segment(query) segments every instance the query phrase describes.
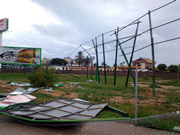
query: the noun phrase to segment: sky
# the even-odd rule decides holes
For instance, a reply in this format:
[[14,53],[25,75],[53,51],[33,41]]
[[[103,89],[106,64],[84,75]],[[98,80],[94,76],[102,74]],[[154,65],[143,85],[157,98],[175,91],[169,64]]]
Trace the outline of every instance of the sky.
[[[9,27],[8,31],[4,32],[2,36],[2,46],[25,47],[29,47],[42,48],[42,58],[58,58],[71,57],[73,60],[78,53],[78,51],[84,51],[83,48],[85,48],[91,56],[95,56],[95,49],[92,41],[97,37],[97,45],[102,44],[102,34],[110,31],[112,31],[104,35],[104,42],[112,41],[116,39],[114,32],[118,27],[120,28],[129,24],[141,16],[145,14],[150,10],[152,10],[172,1],[173,0],[157,0],[156,2],[153,0],[89,0],[16,0],[0,0],[0,18],[9,18]],[[156,66],[159,64],[163,63],[168,66],[172,64],[176,65],[180,63],[180,39],[160,44],[154,46]],[[152,27],[154,27],[165,23],[180,18],[180,0],[177,0],[171,4],[152,13],[151,12]],[[180,37],[180,21],[177,21],[165,26],[152,30],[154,41],[155,43],[174,38]],[[112,66],[115,62],[115,51],[108,51],[110,50],[115,50],[116,42],[105,44],[105,61],[107,65]],[[144,35],[138,36],[136,41],[135,50],[151,44],[150,33],[146,32]],[[140,58],[148,58],[152,60],[152,56],[151,47],[133,53],[133,60]],[[118,33],[119,38],[121,38],[134,35],[137,26],[136,24],[128,27]],[[148,14],[140,20],[141,22],[139,25],[138,34],[149,29],[149,25]],[[121,45],[125,53],[131,52],[134,40],[131,40]],[[103,62],[102,45],[98,47],[98,55],[99,65]],[[118,54],[117,63],[118,65],[125,60],[120,50],[118,50]],[[84,57],[88,56],[87,52],[83,52]],[[129,60],[131,55],[126,55],[129,62]],[[126,40],[125,39],[118,41],[122,42]],[[78,46],[82,44],[82,48]],[[96,59],[92,62],[96,63]]]

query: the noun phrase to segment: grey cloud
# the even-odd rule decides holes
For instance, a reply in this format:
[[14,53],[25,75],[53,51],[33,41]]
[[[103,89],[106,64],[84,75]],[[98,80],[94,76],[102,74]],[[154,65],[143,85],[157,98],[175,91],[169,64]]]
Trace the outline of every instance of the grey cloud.
[[[129,0],[112,0],[110,1],[104,0],[49,0],[30,0],[33,2],[41,6],[42,7],[60,22],[63,23],[58,25],[53,23],[46,25],[32,25],[32,27],[38,34],[33,35],[33,33],[23,33],[21,37],[19,35],[18,43],[21,44],[37,46],[43,48],[44,54],[42,55],[49,57],[62,57],[67,56],[79,45],[88,41],[105,32],[128,24],[137,18],[144,14],[148,12],[148,10],[154,9],[166,3],[170,2],[170,0],[160,0],[155,2],[154,0],[141,0],[137,1]],[[169,42],[167,44],[159,45],[155,46],[155,57],[157,64],[164,62],[169,65],[175,63],[173,64],[178,64],[180,62],[177,58],[180,56],[178,50],[180,50],[180,40]],[[176,0],[176,2],[170,5],[165,8],[151,14],[152,16],[152,23],[153,27],[166,22],[170,21],[179,17],[178,15],[180,11],[180,2]],[[154,40],[156,42],[179,36],[180,32],[176,29],[179,28],[179,21],[171,25],[153,30]],[[136,49],[140,48],[146,45],[150,44],[150,36],[148,32],[142,36],[137,38]],[[134,59],[141,57],[151,58],[151,47],[145,49],[134,54]],[[122,37],[134,34],[136,26],[132,26],[119,33],[121,38]],[[141,19],[142,23],[140,25],[139,32],[149,29],[148,15],[145,18]],[[112,66],[114,62],[114,52],[106,53],[107,63]],[[106,45],[106,50],[114,49],[115,43]],[[110,40],[115,39],[114,36],[109,36],[110,34],[106,36],[106,41]],[[122,45],[123,47],[132,46],[132,41]],[[118,57],[118,61],[124,61],[124,57]],[[87,48],[94,46],[90,43],[85,46]],[[101,64],[102,60],[102,54],[99,54]],[[125,51],[126,53],[131,51],[131,49],[126,49]],[[101,43],[101,39],[99,38],[97,43]],[[102,47],[97,49],[102,52]],[[94,48],[89,52],[94,53]],[[120,51],[118,51],[118,55],[122,55]],[[6,43],[11,41],[10,40],[5,40]],[[19,41],[20,38],[24,41]],[[77,54],[73,54],[72,57]],[[127,57],[129,58],[129,54]]]
[[81,39],[81,35],[75,27],[74,27],[70,24],[59,24],[57,25],[53,23],[49,24],[47,26],[41,25],[37,25],[35,24],[31,26],[36,30],[40,32],[40,34],[51,37],[51,38],[55,38],[59,40],[68,41],[72,41],[70,42],[77,41],[77,39]]

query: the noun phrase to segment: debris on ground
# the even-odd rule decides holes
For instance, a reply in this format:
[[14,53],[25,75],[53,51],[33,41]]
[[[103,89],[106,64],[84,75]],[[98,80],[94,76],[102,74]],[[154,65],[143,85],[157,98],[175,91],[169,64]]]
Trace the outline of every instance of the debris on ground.
[[180,126],[177,127],[176,125],[173,129],[173,130],[178,131],[180,131]]
[[78,98],[74,98],[73,100],[82,102],[87,103],[89,103],[89,101]]
[[53,86],[57,87],[61,87],[65,85],[65,83],[64,82],[61,82],[57,83]]
[[87,82],[96,82],[94,81],[90,79],[91,80],[87,80]]
[[6,95],[2,95],[2,93],[0,93],[0,101],[5,99],[7,97],[7,93]]
[[120,104],[120,102],[118,101],[116,101],[116,104]]
[[44,91],[52,92],[54,90],[50,87],[49,89],[45,89]]
[[72,82],[69,84],[74,85],[79,84],[75,82]]
[[18,88],[13,91],[7,94],[10,95],[20,95],[26,93],[26,90],[22,88]]
[[22,103],[29,102],[36,99],[36,97],[31,95],[25,94],[27,95],[20,95],[8,96],[4,99],[0,101],[0,108],[1,108],[17,103]]
[[7,85],[3,85],[2,87],[9,86],[15,86],[28,87],[32,85],[29,83],[20,83],[8,82],[8,84]]
[[[17,109],[12,109],[15,107],[11,106],[10,109],[9,107],[6,113],[13,116],[18,116],[18,118],[24,118],[35,121],[36,120],[45,120],[49,119],[55,121],[53,122],[60,120],[78,120],[91,119],[95,117],[102,109],[106,107],[108,103],[97,104],[93,104],[89,102],[80,101],[67,99],[58,99],[54,100],[39,104],[35,105],[33,103],[32,107],[31,104],[29,104],[27,109],[26,104],[24,108],[23,104],[18,106]],[[19,106],[19,110],[18,108]]]
[[82,88],[82,86],[77,86],[77,88]]
[[39,89],[37,88],[28,88],[26,91],[27,94],[31,93]]

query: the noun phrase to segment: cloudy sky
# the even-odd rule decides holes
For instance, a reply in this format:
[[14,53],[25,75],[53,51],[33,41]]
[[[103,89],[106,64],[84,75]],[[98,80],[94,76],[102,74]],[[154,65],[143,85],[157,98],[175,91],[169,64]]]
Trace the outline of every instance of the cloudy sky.
[[[2,45],[4,46],[31,47],[42,48],[42,58],[63,58],[69,56],[73,58],[77,55],[78,51],[83,51],[83,49],[79,48],[72,54],[71,54],[79,45],[84,44],[82,45],[86,50],[94,46],[91,40],[98,36],[97,40],[97,44],[102,44],[102,39],[101,34],[113,30],[126,25],[148,12],[172,1],[172,0],[128,0],[15,0],[0,0],[1,5],[0,8],[0,18],[9,18],[9,30],[3,33],[3,40]],[[164,63],[168,65],[175,64],[180,64],[180,39],[161,44],[155,45],[155,56],[156,66],[161,63]],[[176,0],[175,2],[151,14],[152,22],[152,26],[154,27],[167,22],[180,18],[180,0]],[[180,20],[160,28],[154,29],[153,32],[154,41],[158,42],[177,37],[180,37]],[[148,32],[136,38],[137,40],[135,50],[150,44],[150,33]],[[151,51],[151,47],[150,47],[134,53],[133,61],[134,60],[140,57],[152,59]],[[133,25],[119,32],[119,38],[134,35],[137,25]],[[139,25],[138,34],[150,28],[149,27],[148,16],[143,17],[145,18],[140,19],[141,23]],[[115,51],[106,52],[106,63],[111,66],[115,63]],[[125,53],[131,52],[132,48],[127,48],[133,46],[133,40],[132,40],[121,45],[124,49]],[[115,35],[110,35],[115,32],[113,31],[104,35],[105,42],[115,40]],[[114,50],[116,43],[114,42],[105,45],[105,51]],[[118,54],[118,64],[125,61],[119,49]],[[99,53],[99,63],[103,62],[103,54]],[[95,56],[93,48],[87,51],[93,56]],[[102,52],[102,46],[99,46],[97,51]],[[86,51],[83,56],[87,56]],[[130,55],[127,56],[129,60]],[[119,40],[122,42],[125,40]]]

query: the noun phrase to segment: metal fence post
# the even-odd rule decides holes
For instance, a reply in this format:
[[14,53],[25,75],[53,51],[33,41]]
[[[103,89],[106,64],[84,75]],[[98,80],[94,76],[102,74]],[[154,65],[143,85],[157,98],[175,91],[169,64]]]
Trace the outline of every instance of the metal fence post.
[[[131,68],[132,59],[133,59],[134,50],[136,42],[137,35],[139,26],[139,22],[138,20],[137,27],[135,33],[134,41],[133,44],[132,51],[130,59],[128,66],[128,70],[126,78],[126,82],[125,86],[127,87],[128,83],[129,75]],[[131,73],[132,73],[132,72],[131,71]]]
[[138,77],[137,64],[136,65],[136,76],[135,83],[136,85],[134,85],[135,89],[135,126],[137,126],[137,86]]
[[155,68],[154,63],[155,65],[154,54],[154,41],[152,31],[151,17],[151,13],[149,10],[148,15],[149,15],[149,19],[150,33],[151,44],[152,54],[152,65],[153,79],[153,95],[155,95]]
[[105,59],[105,55],[104,42],[104,35],[102,33],[102,43],[103,51],[103,55],[104,67],[104,74],[105,80],[105,84],[107,84],[106,75],[106,66]]
[[177,72],[177,81],[179,78],[179,72]]
[[116,49],[115,58],[114,71],[114,85],[116,85],[116,70],[117,64],[117,60],[118,46],[118,38],[119,32],[119,28],[117,28],[117,32],[116,35],[117,33],[116,45]]

